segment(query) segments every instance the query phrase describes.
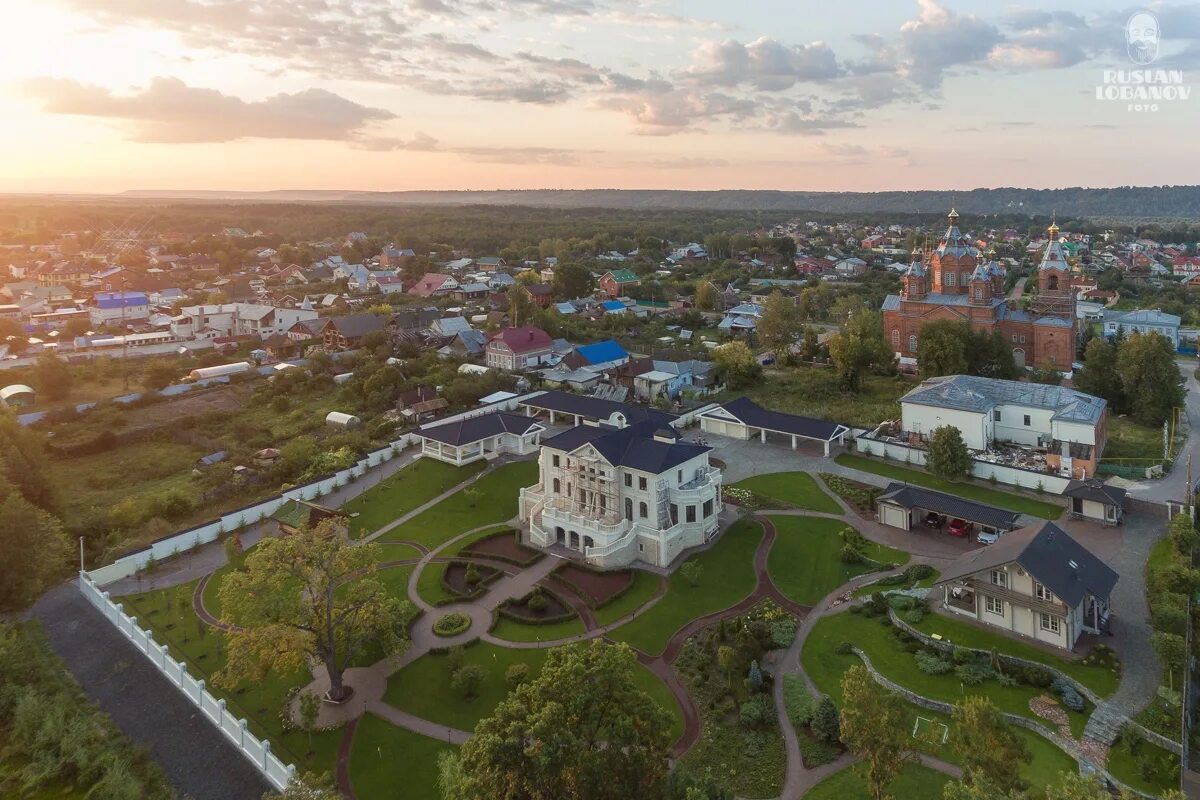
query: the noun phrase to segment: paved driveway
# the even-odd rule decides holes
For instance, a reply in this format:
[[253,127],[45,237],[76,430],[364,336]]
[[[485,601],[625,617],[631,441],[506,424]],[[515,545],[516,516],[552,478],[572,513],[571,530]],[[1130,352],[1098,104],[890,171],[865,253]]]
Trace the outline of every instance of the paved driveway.
[[1188,456],[1192,455],[1192,468],[1193,480],[1200,476],[1200,387],[1193,375],[1199,363],[1194,359],[1177,359],[1177,363],[1185,378],[1186,397],[1185,410],[1189,425],[1188,436],[1173,464],[1173,470],[1160,480],[1121,483],[1129,489],[1130,494],[1142,500],[1154,502],[1181,501],[1186,497],[1187,467]]

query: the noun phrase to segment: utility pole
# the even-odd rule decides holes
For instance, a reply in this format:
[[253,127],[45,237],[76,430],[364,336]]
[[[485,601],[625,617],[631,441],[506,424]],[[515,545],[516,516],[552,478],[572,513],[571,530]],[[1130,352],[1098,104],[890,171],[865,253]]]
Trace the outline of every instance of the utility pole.
[[127,278],[121,277],[121,284],[120,304],[121,312],[122,346],[122,366],[124,390],[128,393],[129,385],[128,341],[128,331],[126,325],[126,300]]

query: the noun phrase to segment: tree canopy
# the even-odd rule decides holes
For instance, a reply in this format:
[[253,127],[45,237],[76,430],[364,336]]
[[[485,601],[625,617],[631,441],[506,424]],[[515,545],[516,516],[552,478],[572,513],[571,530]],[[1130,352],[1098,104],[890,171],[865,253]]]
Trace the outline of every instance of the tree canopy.
[[840,381],[846,389],[856,392],[861,391],[863,376],[869,367],[886,364],[890,366],[893,356],[884,339],[882,331],[882,318],[879,313],[862,308],[851,312],[849,317],[842,325],[840,331],[829,339],[829,352]]
[[926,468],[933,474],[948,480],[959,480],[967,477],[971,474],[973,465],[969,451],[958,428],[949,425],[936,428],[930,436],[926,458]]
[[899,697],[878,685],[865,667],[856,664],[847,670],[842,680],[841,739],[851,752],[860,758],[871,796],[875,800],[884,800],[889,785],[904,767],[916,759],[915,744],[907,729],[909,713]]

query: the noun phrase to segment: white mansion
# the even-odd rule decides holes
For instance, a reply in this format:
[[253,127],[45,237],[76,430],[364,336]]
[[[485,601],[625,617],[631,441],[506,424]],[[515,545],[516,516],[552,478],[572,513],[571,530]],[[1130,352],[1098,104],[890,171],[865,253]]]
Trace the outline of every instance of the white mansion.
[[527,542],[536,547],[562,546],[580,552],[588,563],[601,567],[620,568],[639,560],[655,566],[668,566],[684,549],[705,543],[718,532],[721,503],[721,471],[708,463],[709,447],[679,442],[680,434],[668,425],[647,421],[620,428],[604,425],[581,425],[541,442],[538,484],[521,490],[519,516],[528,527]]

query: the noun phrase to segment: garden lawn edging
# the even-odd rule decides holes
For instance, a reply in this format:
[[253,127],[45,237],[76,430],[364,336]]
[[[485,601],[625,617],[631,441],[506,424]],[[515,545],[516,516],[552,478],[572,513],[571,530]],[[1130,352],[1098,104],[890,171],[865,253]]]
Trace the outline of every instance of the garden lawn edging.
[[[1147,800],[1157,800],[1156,796],[1138,790],[1116,779],[1103,766],[1092,763],[1082,752],[1075,741],[1069,740],[1032,719],[1001,711],[1000,713],[1007,722],[1038,734],[1072,757],[1083,767],[1090,768],[1112,784]],[[889,679],[877,671],[870,659],[864,652],[855,646],[851,646],[851,651],[860,659],[875,681],[885,688],[899,695],[905,700],[915,705],[945,714],[952,714],[954,710],[953,704],[924,697]]]
[[[1094,705],[1102,705],[1105,701],[1097,693],[1073,677],[1046,663],[1002,653],[996,653],[999,662],[1025,666],[1034,666],[1044,669],[1071,686]],[[925,645],[943,652],[952,652],[957,649],[962,649],[991,656],[991,651],[957,645],[944,640],[937,640],[903,620],[889,607],[887,613],[893,624],[921,641]],[[1144,738],[1154,744],[1178,755],[1182,755],[1182,746],[1159,734],[1146,728],[1135,720],[1127,718],[1126,724]]]

